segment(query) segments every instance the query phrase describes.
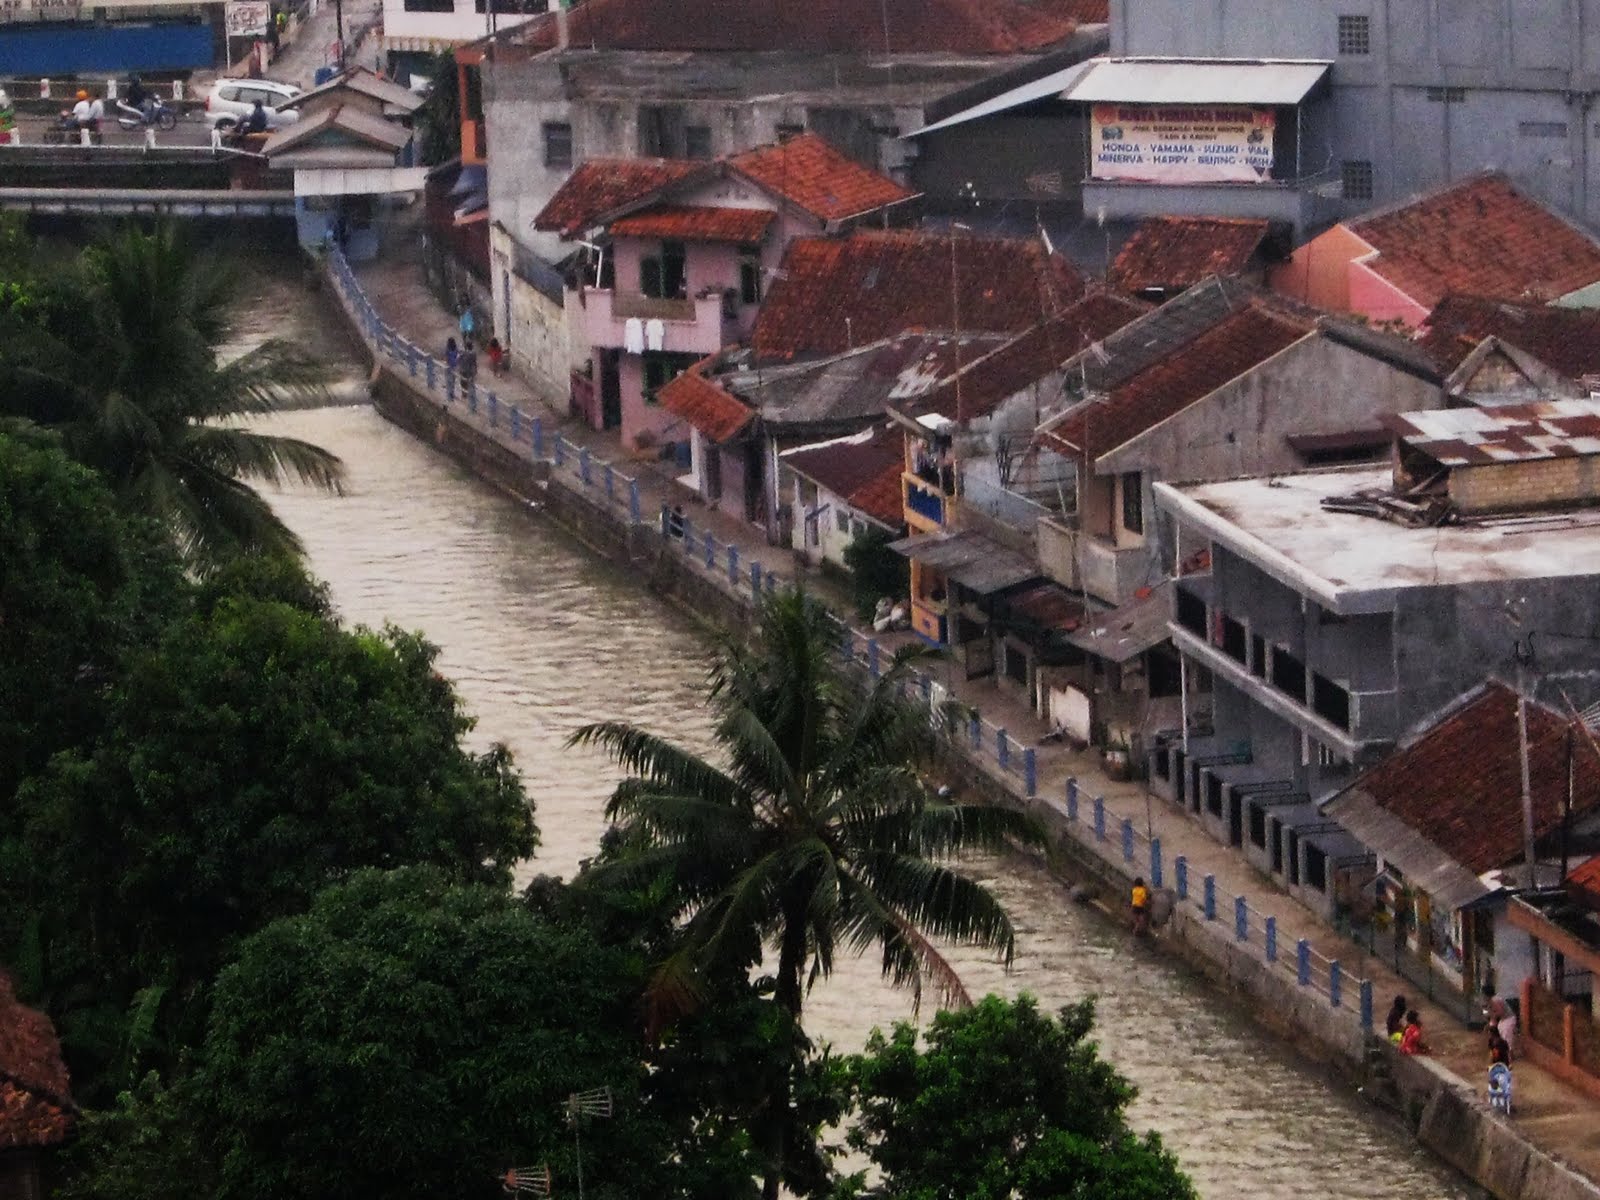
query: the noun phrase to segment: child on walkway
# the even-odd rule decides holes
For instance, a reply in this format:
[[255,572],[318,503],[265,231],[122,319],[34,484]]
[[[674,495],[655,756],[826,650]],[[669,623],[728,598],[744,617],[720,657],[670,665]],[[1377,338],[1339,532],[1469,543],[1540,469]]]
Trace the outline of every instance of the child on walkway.
[[1408,999],[1403,995],[1399,995],[1395,998],[1387,1017],[1385,1026],[1386,1034],[1390,1041],[1399,1044],[1404,1032],[1406,1015],[1408,1011]]
[[1406,1024],[1400,1043],[1400,1053],[1410,1055],[1424,1055],[1430,1052],[1425,1040],[1419,1014],[1414,1008],[1406,1013]]
[[492,337],[489,341],[486,350],[492,373],[496,375],[502,374],[504,370],[505,351],[497,339]]
[[448,370],[453,371],[457,368],[459,357],[459,351],[456,340],[453,336],[447,338],[445,350],[445,359]]

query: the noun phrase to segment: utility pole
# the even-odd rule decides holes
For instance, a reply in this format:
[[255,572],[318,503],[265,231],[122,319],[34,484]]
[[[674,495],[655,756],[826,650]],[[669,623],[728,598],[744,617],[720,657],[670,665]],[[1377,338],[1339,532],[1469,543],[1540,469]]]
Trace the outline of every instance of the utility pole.
[[1536,886],[1536,865],[1535,832],[1531,786],[1527,721],[1527,692],[1526,669],[1533,659],[1532,636],[1526,639],[1518,639],[1514,646],[1514,655],[1517,666],[1517,718],[1519,747],[1524,848],[1528,874],[1526,884],[1530,889]]
[[338,49],[338,69],[342,70],[345,64],[345,34],[343,18],[342,0],[335,0],[335,5]]

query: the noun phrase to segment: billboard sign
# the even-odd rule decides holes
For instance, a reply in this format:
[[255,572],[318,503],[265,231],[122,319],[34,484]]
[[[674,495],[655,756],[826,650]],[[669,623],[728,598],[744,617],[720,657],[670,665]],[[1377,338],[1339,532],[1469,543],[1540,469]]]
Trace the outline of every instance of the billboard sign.
[[1271,177],[1275,123],[1273,110],[1230,106],[1175,106],[1095,104],[1092,109],[1092,178],[1169,184],[1267,181]]
[[271,0],[228,0],[225,6],[225,16],[226,30],[229,37],[265,37],[271,16]]

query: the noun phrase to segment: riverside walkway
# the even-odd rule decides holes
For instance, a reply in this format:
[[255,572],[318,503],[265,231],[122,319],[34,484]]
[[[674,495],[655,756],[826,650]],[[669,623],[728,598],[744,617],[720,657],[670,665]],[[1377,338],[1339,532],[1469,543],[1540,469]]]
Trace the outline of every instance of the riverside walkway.
[[[987,682],[951,679],[938,667],[911,684],[931,698],[944,694],[976,713],[952,737],[971,763],[1018,798],[1047,806],[1068,835],[1123,880],[1139,874],[1174,891],[1200,920],[1193,928],[1278,970],[1326,1009],[1326,1020],[1355,1038],[1381,1017],[1393,995],[1408,995],[1422,1014],[1436,1065],[1481,1100],[1487,1068],[1481,1037],[1418,995],[1416,988],[1210,836],[1185,812],[1148,796],[1141,784],[1109,780],[1094,756],[1040,740],[1049,731],[1026,706]],[[446,339],[456,332],[455,318],[425,289],[418,254],[391,252],[389,258],[351,271],[335,261],[337,291],[375,357],[479,432],[525,457],[543,459],[633,524],[660,530],[665,509],[682,505],[687,535],[677,540],[687,558],[728,591],[744,596],[798,579],[841,615],[850,611],[846,597],[831,579],[800,569],[788,550],[769,545],[762,530],[704,504],[673,477],[671,464],[627,461],[616,437],[592,429],[567,415],[567,397],[539,394],[519,377],[481,374],[471,395],[458,388],[438,360]],[[1525,1061],[1517,1062],[1515,1128],[1529,1143],[1593,1181],[1600,1180],[1600,1104]],[[852,658],[868,671],[882,669],[892,653],[893,642],[853,629],[847,637]]]

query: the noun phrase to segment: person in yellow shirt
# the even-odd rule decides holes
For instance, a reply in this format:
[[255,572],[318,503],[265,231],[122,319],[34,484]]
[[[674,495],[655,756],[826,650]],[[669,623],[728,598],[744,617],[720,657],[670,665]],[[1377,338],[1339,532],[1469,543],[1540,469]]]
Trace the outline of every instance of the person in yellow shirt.
[[1151,899],[1150,891],[1142,877],[1135,877],[1131,893],[1131,904],[1133,915],[1134,933],[1139,936],[1144,936],[1149,932]]

